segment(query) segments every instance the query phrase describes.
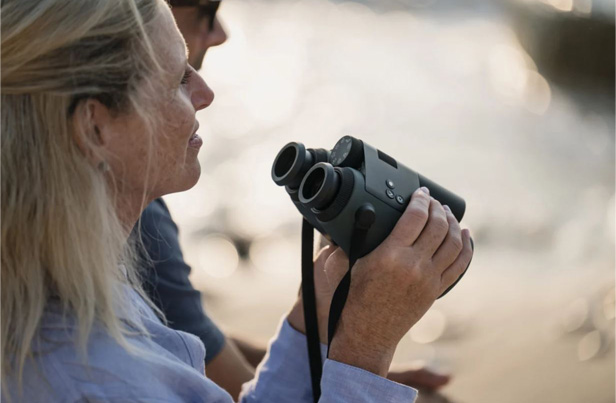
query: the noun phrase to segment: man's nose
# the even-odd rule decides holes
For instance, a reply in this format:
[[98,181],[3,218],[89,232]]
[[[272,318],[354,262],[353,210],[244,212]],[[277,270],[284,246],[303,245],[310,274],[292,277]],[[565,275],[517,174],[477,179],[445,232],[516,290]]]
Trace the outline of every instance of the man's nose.
[[220,45],[227,41],[228,36],[226,32],[219,19],[215,18],[213,26],[208,33],[207,40],[207,47],[211,47]]

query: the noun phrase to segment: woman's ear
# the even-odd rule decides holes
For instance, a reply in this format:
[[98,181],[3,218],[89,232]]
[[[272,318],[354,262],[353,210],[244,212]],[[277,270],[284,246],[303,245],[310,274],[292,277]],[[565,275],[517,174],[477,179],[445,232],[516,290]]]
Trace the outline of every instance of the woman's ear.
[[108,155],[108,149],[111,138],[111,125],[112,117],[108,108],[99,101],[95,99],[90,98],[81,102],[77,107],[73,115],[73,139],[79,149],[92,165],[98,167],[105,165]]

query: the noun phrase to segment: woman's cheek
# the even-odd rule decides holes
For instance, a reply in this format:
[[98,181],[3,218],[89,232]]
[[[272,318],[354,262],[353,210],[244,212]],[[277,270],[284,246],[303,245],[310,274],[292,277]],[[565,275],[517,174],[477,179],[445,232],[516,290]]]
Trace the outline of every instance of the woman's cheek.
[[173,116],[170,116],[170,121],[176,122],[177,128],[183,130],[188,130],[191,134],[185,133],[189,135],[192,134],[192,129],[195,124],[195,111],[190,100],[186,94],[182,93],[176,99],[171,108],[168,108],[168,112]]

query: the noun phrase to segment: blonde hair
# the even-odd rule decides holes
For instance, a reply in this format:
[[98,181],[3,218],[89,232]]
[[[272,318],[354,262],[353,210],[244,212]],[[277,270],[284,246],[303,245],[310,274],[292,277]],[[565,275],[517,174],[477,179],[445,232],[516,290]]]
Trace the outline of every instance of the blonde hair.
[[[76,317],[79,328],[77,343],[83,353],[94,322],[100,322],[119,343],[126,347],[126,332],[117,315],[117,307],[123,305],[120,284],[128,282],[138,288],[133,261],[134,251],[126,243],[126,230],[118,217],[105,175],[89,161],[74,140],[75,131],[86,129],[73,126],[71,116],[87,98],[95,98],[116,113],[135,112],[151,123],[152,112],[144,101],[155,89],[160,68],[150,42],[147,27],[166,5],[160,0],[3,0],[1,34],[1,209],[2,213],[1,288],[1,331],[2,379],[16,374],[20,384],[25,362],[32,357],[32,343],[49,297],[57,298],[65,310]],[[124,263],[128,277],[118,267]]]

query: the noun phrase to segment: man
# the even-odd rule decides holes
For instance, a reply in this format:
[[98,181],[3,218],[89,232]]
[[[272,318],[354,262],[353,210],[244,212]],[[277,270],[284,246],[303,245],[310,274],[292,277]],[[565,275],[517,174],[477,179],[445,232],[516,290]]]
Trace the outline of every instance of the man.
[[[170,327],[197,335],[203,342],[206,348],[206,369],[208,377],[229,392],[234,398],[238,397],[242,384],[253,378],[254,370],[265,354],[265,349],[253,346],[250,342],[226,337],[214,323],[209,319],[203,310],[200,293],[193,288],[189,279],[190,267],[184,262],[178,239],[178,230],[161,198],[150,204],[143,213],[141,220],[141,234],[149,259],[144,259],[144,285],[151,298],[165,314]],[[200,69],[208,48],[220,45],[226,41],[227,36],[216,14],[220,2],[209,0],[169,0],[172,11],[179,29],[184,36],[189,52],[189,62],[196,70]],[[418,388],[437,389],[449,382],[449,377],[433,373],[425,369],[391,372],[388,377],[394,381]]]

